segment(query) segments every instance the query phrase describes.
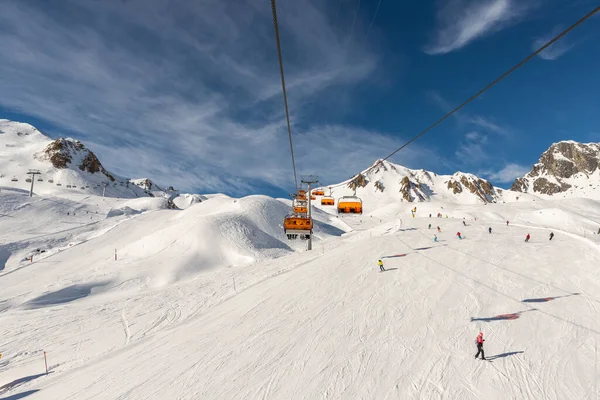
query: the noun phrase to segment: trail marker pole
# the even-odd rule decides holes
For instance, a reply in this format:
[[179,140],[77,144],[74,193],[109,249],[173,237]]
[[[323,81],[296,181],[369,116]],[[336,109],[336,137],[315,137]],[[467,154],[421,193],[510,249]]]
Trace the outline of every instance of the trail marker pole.
[[114,256],[114,260],[117,261],[117,249],[115,249]]
[[48,371],[47,358],[46,352],[44,350],[44,357],[45,365],[46,375],[48,375]]
[[234,291],[237,293],[236,285],[235,282],[235,278],[234,277],[232,278],[233,280]]

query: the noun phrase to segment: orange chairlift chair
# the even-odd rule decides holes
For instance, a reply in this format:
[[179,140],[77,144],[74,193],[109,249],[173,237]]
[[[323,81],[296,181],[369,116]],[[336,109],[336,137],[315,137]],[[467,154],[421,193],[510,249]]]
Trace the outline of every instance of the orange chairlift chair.
[[324,196],[325,194],[324,190],[322,189],[316,189],[312,191],[312,195],[315,196]]
[[308,239],[312,233],[313,223],[312,219],[307,216],[300,215],[296,214],[291,214],[286,216],[284,220],[284,230],[286,235],[289,240],[299,239]]
[[307,202],[303,200],[301,200],[295,199],[292,204],[292,206],[294,213],[299,214],[306,214],[308,213],[308,209]]
[[355,196],[344,196],[338,199],[338,204],[337,208],[338,214],[362,214],[362,200]]
[[335,201],[333,197],[331,196],[323,196],[321,199],[321,205],[324,206],[331,206],[335,205]]

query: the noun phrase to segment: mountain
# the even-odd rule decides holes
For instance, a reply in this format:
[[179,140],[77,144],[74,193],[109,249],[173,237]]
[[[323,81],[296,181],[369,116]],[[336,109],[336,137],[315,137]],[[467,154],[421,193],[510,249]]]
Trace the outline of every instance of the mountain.
[[[137,179],[127,179],[108,171],[102,164],[96,155],[80,141],[70,138],[60,138],[53,140],[31,125],[2,119],[0,123],[0,185],[25,190],[30,190],[28,170],[38,170],[41,174],[35,178],[34,191],[45,194],[82,193],[108,197],[126,198],[149,197],[166,197],[172,200],[180,196],[179,192],[171,187],[163,189],[147,178]],[[185,208],[203,200],[200,195],[180,195],[184,197],[175,202]]]
[[551,145],[549,149],[542,154],[539,160],[528,174],[521,178],[517,178],[513,184],[511,190],[520,192],[552,196],[560,194],[564,196],[589,197],[600,197],[600,143],[581,143],[573,141],[562,141]]
[[379,159],[368,168],[352,178],[339,184],[321,188],[326,192],[337,198],[356,194],[363,201],[366,211],[392,204],[405,202],[409,203],[420,202],[443,201],[465,204],[488,203],[495,203],[502,199],[501,190],[496,188],[489,182],[472,174],[457,172],[452,175],[439,175],[433,172],[422,170],[414,170]]

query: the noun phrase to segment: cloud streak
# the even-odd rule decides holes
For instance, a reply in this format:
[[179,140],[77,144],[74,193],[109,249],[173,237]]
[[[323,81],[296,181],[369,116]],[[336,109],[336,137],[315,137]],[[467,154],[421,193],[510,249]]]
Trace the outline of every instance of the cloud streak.
[[[0,38],[4,57],[0,65],[0,92],[9,94],[0,98],[0,106],[45,120],[57,127],[55,134],[71,135],[81,139],[96,152],[107,168],[128,177],[144,176],[188,190],[223,191],[234,194],[247,193],[261,183],[290,187],[289,156],[270,7],[248,0],[229,3],[216,0],[197,2],[165,0],[134,0],[111,2],[65,0],[55,7],[44,7],[42,1],[5,0],[0,15]],[[329,158],[339,158],[344,168],[355,173],[386,153],[393,139],[373,131],[367,140],[367,133],[356,129],[312,124],[300,130],[303,109],[307,103],[314,107],[323,92],[333,92],[342,85],[356,84],[372,75],[377,69],[377,55],[357,41],[345,44],[331,28],[322,2],[281,2],[279,15],[288,93],[301,167],[316,165],[313,148],[329,146]],[[342,143],[349,138],[366,150],[358,153]],[[324,178],[335,179],[346,174],[335,170]]]
[[[563,37],[540,53],[539,52],[538,57],[544,60],[552,61],[557,59],[572,49],[575,45],[570,43]],[[561,27],[556,26],[552,32],[548,34],[534,39],[532,46],[532,50],[537,50],[547,43],[554,37],[558,35],[562,31]]]
[[424,50],[427,54],[436,55],[449,53],[461,49],[474,41],[501,30],[517,22],[529,10],[525,1],[507,0],[451,0],[449,1],[439,2],[440,6],[437,12],[436,21],[436,28],[432,39]]
[[511,183],[517,178],[523,176],[529,172],[530,168],[520,165],[512,163],[509,163],[499,170],[495,171],[488,170],[478,172],[483,176],[492,181],[503,183]]

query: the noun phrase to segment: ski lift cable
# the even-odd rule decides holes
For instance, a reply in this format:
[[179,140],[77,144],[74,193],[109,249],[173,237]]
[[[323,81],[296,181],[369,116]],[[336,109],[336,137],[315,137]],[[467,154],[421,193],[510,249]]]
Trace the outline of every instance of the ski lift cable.
[[584,16],[572,25],[557,35],[527,57],[507,71],[457,107],[452,110],[414,137],[397,149],[384,158],[382,159],[385,161],[430,131],[435,127],[461,109],[502,80],[536,56],[563,37],[572,30],[591,17],[600,10],[600,6],[598,6]]
[[293,170],[295,186],[297,188],[299,187],[298,184],[295,160],[292,137],[288,105],[285,83],[283,64],[281,50],[280,40],[277,17],[275,0],[271,0],[271,4],[274,28],[277,47],[279,64],[280,68],[280,72],[283,96],[285,109],[287,126],[290,148]]

